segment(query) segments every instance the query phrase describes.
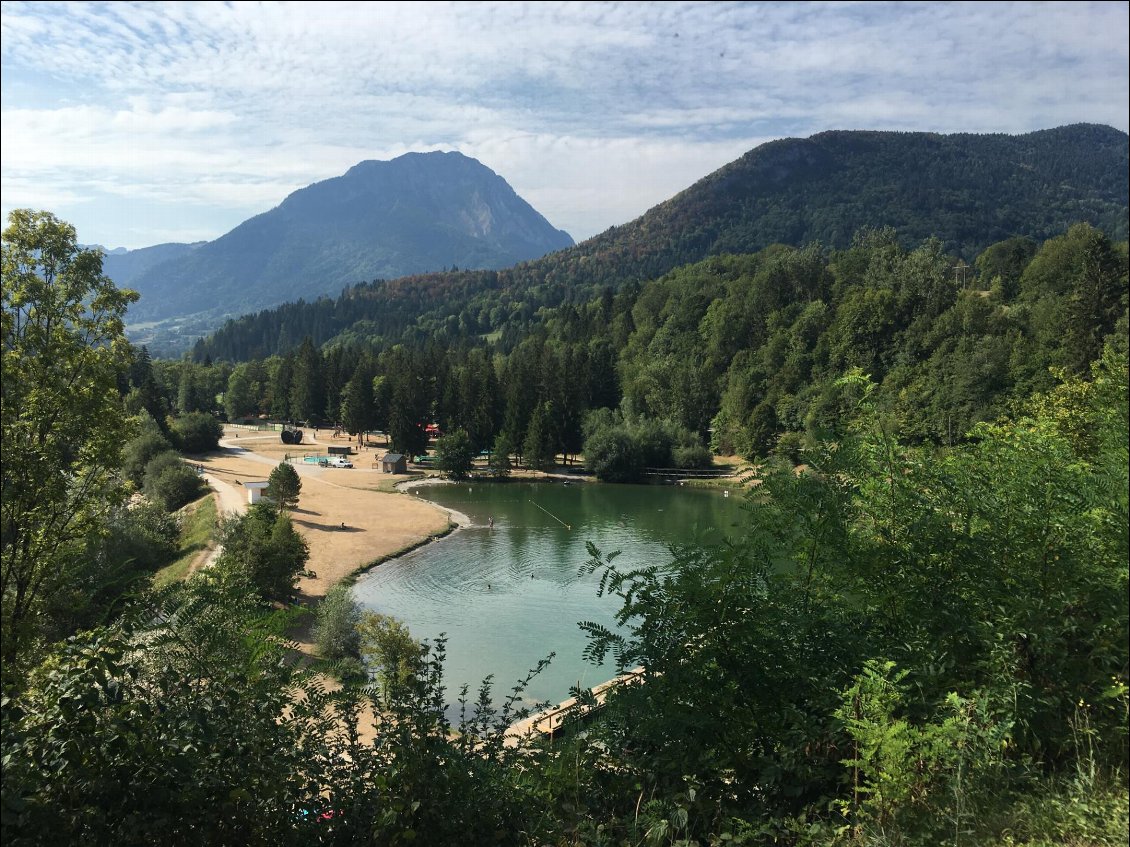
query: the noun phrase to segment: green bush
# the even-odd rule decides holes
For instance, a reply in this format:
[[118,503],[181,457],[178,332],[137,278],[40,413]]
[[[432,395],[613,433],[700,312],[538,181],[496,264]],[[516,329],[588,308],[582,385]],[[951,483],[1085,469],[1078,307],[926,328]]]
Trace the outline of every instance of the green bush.
[[46,600],[47,633],[53,638],[59,638],[100,625],[123,608],[122,597],[132,594],[140,594],[148,585],[151,575],[175,557],[180,529],[178,516],[166,512],[160,504],[143,502],[131,506],[117,505],[109,513],[104,531],[88,539],[82,560],[73,570],[67,584],[56,588]]
[[207,487],[196,471],[187,464],[173,451],[167,451],[156,456],[146,464],[144,474],[144,493],[151,501],[159,504],[167,511],[172,512],[202,496]]
[[149,425],[144,428],[141,434],[130,440],[124,445],[122,453],[122,471],[124,476],[140,489],[144,483],[144,474],[146,466],[156,455],[173,450],[173,446],[150,419]]
[[129,508],[119,510],[111,519],[109,526],[110,531],[105,541],[105,547],[108,557],[122,562],[131,561],[149,571],[154,571],[171,560],[177,552],[180,529],[180,521],[177,515],[171,514],[156,503],[140,503]]
[[372,612],[366,612],[358,628],[360,635],[360,650],[363,658],[380,685],[386,697],[392,692],[403,691],[424,668],[425,648],[412,637],[406,625],[394,617]]
[[672,421],[644,418],[626,422],[621,414],[602,409],[588,415],[584,428],[586,436],[583,449],[587,468],[603,481],[628,482],[640,479],[647,467],[673,467],[686,468],[709,467],[712,463],[712,455],[697,436],[685,427]]
[[779,434],[773,454],[788,460],[794,464],[799,464],[805,445],[805,439],[802,433],[790,431]]
[[303,571],[309,554],[307,544],[294,528],[291,519],[274,504],[269,501],[263,501],[250,507],[247,513],[225,523],[221,530],[222,553],[216,563],[219,571],[247,581],[265,599],[287,601],[293,596],[298,578]]
[[458,429],[439,438],[436,444],[437,466],[452,477],[457,479],[466,477],[471,470],[475,452],[468,433],[463,429]]
[[177,418],[173,423],[172,432],[178,448],[184,453],[197,454],[216,450],[223,433],[222,424],[212,415],[201,412],[193,412]]
[[701,444],[681,445],[672,449],[672,460],[674,467],[684,469],[709,468],[713,462],[713,456],[710,449]]
[[641,476],[644,465],[635,441],[623,427],[601,428],[586,439],[583,450],[587,469],[601,480],[611,482],[627,482],[635,480]]
[[360,635],[357,628],[361,621],[361,610],[357,603],[353,600],[349,586],[340,584],[331,588],[317,610],[313,633],[314,642],[323,657],[332,660],[360,657]]

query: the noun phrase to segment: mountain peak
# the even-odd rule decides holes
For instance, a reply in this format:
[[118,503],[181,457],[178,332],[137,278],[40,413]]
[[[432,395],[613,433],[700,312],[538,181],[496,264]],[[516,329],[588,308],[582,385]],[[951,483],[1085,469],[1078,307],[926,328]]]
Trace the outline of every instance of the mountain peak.
[[250,219],[223,236],[169,262],[148,269],[131,282],[142,294],[142,300],[131,309],[131,321],[148,320],[207,312],[222,314],[256,310],[292,300],[335,294],[355,283],[443,270],[453,266],[470,269],[499,269],[574,245],[571,236],[555,228],[514,191],[502,177],[478,161],[455,151],[411,152],[388,161],[364,160],[343,174],[294,191],[275,208]]

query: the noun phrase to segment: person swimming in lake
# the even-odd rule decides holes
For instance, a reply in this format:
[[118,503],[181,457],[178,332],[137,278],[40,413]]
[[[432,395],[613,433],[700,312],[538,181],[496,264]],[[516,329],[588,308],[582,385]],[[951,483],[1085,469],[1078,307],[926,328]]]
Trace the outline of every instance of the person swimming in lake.
[[488,529],[493,529],[494,523],[494,521],[493,516],[489,516],[491,517],[488,517]]

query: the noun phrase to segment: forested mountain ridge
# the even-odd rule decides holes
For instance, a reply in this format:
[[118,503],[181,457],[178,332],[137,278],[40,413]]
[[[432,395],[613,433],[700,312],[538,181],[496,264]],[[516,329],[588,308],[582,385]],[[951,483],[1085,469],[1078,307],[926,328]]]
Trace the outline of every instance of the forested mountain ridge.
[[107,252],[103,257],[103,273],[112,279],[118,287],[132,287],[135,279],[160,264],[185,255],[206,242],[184,243],[173,242],[155,245],[141,249]]
[[341,175],[293,192],[278,207],[250,219],[223,236],[144,270],[129,281],[143,297],[130,311],[129,321],[136,322],[207,313],[219,316],[255,310],[298,299],[339,292],[348,285],[378,277],[395,277],[453,267],[500,268],[574,244],[568,234],[551,226],[496,173],[475,160],[456,153],[410,153],[390,161],[365,161]]
[[[674,426],[657,438],[693,452],[646,462],[653,467],[676,461],[710,462],[702,447],[755,460],[776,451],[795,456],[800,444],[831,437],[848,411],[841,381],[848,372],[866,374],[875,385],[873,401],[896,420],[907,439],[950,445],[961,442],[976,424],[997,419],[1034,392],[1051,390],[1059,372],[1083,376],[1108,343],[1126,351],[1128,248],[1086,223],[1042,243],[1016,237],[991,245],[964,268],[932,238],[909,251],[900,245],[893,229],[861,230],[846,250],[776,245],[754,253],[711,257],[649,281],[535,312],[520,304],[498,332],[486,337],[470,332],[483,315],[467,308],[456,318],[397,331],[386,319],[366,321],[319,349],[308,336],[297,349],[240,363],[155,362],[167,409],[218,411],[219,396],[229,417],[266,414],[282,419],[341,422],[349,432],[390,428],[396,441],[437,421],[445,431],[466,430],[476,450],[509,444],[509,452],[594,456],[601,431],[624,441],[641,427]],[[637,469],[615,468],[617,479],[639,474]]]
[[844,249],[860,229],[890,226],[902,247],[914,247],[930,236],[939,239],[942,249],[970,261],[991,244],[1019,235],[1039,242],[1063,233],[1073,222],[1091,223],[1117,242],[1127,238],[1130,149],[1127,134],[1104,126],[1076,125],[1015,136],[839,131],[763,144],[629,223],[570,248],[499,272],[439,273],[354,286],[335,301],[293,304],[231,322],[196,349],[196,357],[242,359],[286,351],[308,335],[319,345],[344,332],[350,339],[421,337],[440,327],[469,334],[499,331],[516,314],[528,319],[540,307],[587,300],[606,286],[616,289],[630,281],[642,282],[712,255],[754,252],[777,242],[799,247],[814,242]]

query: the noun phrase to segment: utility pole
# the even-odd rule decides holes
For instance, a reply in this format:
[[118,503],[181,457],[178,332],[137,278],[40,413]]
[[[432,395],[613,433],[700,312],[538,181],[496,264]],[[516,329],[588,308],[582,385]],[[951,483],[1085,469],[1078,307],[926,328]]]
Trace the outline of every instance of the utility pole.
[[966,286],[966,272],[970,266],[966,265],[960,258],[958,264],[954,266],[955,278],[955,283],[957,283],[959,273],[960,275],[960,285],[962,290],[964,290]]

